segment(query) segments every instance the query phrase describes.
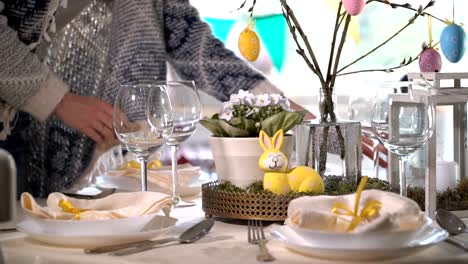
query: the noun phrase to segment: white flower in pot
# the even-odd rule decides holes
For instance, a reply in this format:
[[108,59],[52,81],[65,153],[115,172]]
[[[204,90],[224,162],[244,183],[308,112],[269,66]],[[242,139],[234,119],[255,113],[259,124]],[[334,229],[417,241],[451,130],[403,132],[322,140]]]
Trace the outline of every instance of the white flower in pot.
[[[222,111],[218,114],[213,115],[211,118],[204,118],[199,122],[214,134],[210,139],[210,143],[213,154],[219,181],[222,182],[228,181],[239,187],[246,187],[256,181],[262,181],[264,172],[258,168],[258,160],[263,152],[258,142],[258,137],[261,130],[264,130],[268,135],[273,136],[278,130],[282,129],[287,132],[302,121],[306,112],[295,112],[290,110],[288,99],[278,94],[268,94],[254,95],[247,91],[240,90],[237,94],[231,95],[230,101],[224,103]],[[289,158],[293,148],[294,140],[292,135],[287,135],[285,139],[284,143],[281,149]]]

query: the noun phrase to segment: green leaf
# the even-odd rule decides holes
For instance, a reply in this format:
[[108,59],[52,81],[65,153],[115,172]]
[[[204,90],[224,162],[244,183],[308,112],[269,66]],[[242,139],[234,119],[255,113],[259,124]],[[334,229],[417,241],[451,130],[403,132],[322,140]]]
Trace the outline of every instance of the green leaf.
[[261,129],[265,131],[270,137],[274,135],[278,130],[283,129],[284,134],[302,121],[305,113],[301,112],[281,112],[266,119],[261,122]]
[[199,121],[201,125],[208,129],[214,136],[221,137],[225,137],[230,135],[222,128],[222,127],[220,123],[221,120],[219,119],[215,119],[203,118],[203,119]]
[[231,137],[246,137],[250,136],[249,131],[239,128],[236,127],[223,120],[220,120],[220,125],[225,132]]
[[257,136],[258,132],[259,132],[257,127],[255,125],[256,122],[254,120],[245,118],[243,117],[234,117],[236,118],[232,118],[229,123],[230,124],[240,129],[245,130],[249,132],[249,136]]

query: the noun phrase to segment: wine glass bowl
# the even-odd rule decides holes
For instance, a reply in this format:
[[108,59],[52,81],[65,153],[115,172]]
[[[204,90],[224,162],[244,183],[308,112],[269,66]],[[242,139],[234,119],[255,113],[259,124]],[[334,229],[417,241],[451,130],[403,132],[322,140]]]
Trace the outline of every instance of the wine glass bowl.
[[429,84],[421,82],[398,82],[388,84],[378,90],[376,97],[374,101],[373,114],[371,123],[373,132],[379,141],[391,152],[399,157],[400,169],[400,194],[406,195],[406,176],[404,173],[404,163],[408,155],[414,152],[423,146],[429,140],[433,133],[435,116],[435,104],[433,96],[433,89]]
[[167,142],[169,136],[172,131],[172,109],[168,95],[164,85],[152,84],[146,84],[144,85],[122,85],[119,90],[114,106],[113,119],[114,130],[119,140],[126,149],[135,155],[141,164],[142,186],[142,191],[147,191],[147,162],[150,155],[151,155]]

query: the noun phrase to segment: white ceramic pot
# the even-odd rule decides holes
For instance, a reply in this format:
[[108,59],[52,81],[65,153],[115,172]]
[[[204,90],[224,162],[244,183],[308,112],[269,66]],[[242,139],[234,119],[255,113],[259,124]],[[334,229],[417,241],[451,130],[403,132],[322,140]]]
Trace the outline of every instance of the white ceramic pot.
[[[258,166],[258,159],[264,153],[260,146],[258,137],[245,138],[223,137],[211,137],[209,140],[214,159],[219,182],[229,181],[235,185],[244,188],[257,181],[263,180],[264,173]],[[289,159],[293,149],[294,143],[294,137],[291,135],[286,135],[281,150]]]

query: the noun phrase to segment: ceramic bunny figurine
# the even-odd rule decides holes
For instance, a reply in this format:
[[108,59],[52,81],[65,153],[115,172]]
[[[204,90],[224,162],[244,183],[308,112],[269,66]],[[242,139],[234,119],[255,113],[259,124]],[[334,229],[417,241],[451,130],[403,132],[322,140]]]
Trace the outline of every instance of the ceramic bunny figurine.
[[265,190],[269,190],[276,194],[285,194],[290,191],[305,192],[314,191],[320,193],[324,193],[324,185],[321,177],[316,171],[309,167],[305,166],[301,166],[288,170],[288,160],[285,154],[280,151],[280,149],[283,143],[284,135],[283,130],[279,130],[271,139],[264,131],[260,131],[259,139],[260,145],[265,152],[260,156],[258,166],[265,172],[263,182],[263,186]]

